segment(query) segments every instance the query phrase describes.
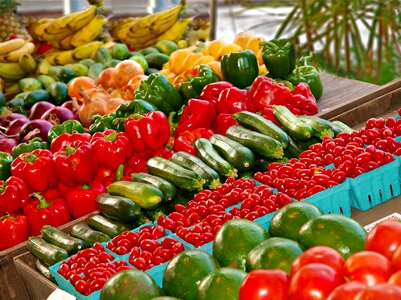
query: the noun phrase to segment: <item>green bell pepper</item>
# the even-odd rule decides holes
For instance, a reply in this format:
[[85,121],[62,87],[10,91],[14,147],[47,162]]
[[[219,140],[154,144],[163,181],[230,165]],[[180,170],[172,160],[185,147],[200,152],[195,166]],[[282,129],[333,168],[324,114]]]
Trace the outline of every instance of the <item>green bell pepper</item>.
[[111,114],[103,115],[104,116],[98,115],[94,116],[94,122],[90,125],[89,130],[90,134],[94,134],[96,132],[102,132],[108,129],[112,129],[120,132],[124,131],[124,122],[125,118],[117,118],[115,113],[109,113]]
[[258,75],[259,72],[258,67],[258,63],[255,54],[250,50],[246,50],[241,52],[235,52],[228,54],[224,55],[221,59],[221,67],[223,75],[225,80],[231,82],[235,86],[241,89],[243,89],[251,85],[254,80]]
[[154,73],[149,76],[147,80],[143,81],[139,87],[136,90],[134,94],[136,99],[142,99],[154,105],[167,115],[173,111],[178,111],[183,104],[183,100],[180,94],[164,75],[159,73]]
[[21,143],[13,148],[11,154],[14,159],[20,155],[20,154],[28,152],[31,152],[36,149],[49,149],[49,145],[47,142],[43,141],[38,137],[36,137],[26,143]]
[[141,115],[147,113],[147,112],[156,111],[158,110],[158,108],[149,102],[140,99],[136,99],[128,103],[124,103],[119,106],[115,113],[117,118],[125,118],[133,114],[137,114]]
[[209,84],[221,80],[219,76],[207,65],[202,64],[194,68],[193,72],[188,76],[188,80],[180,84],[180,92],[184,99],[188,100],[192,98],[198,98],[204,87]]
[[64,133],[84,133],[85,131],[82,124],[79,121],[75,120],[68,120],[64,122],[64,123],[56,125],[51,128],[48,133],[48,139],[50,143],[53,139]]
[[5,180],[11,176],[10,167],[13,160],[13,157],[9,154],[5,152],[0,151],[0,180]]
[[294,44],[290,41],[286,39],[275,39],[270,41],[261,43],[263,47],[262,52],[262,57],[265,65],[269,73],[272,78],[278,78],[285,79],[291,72],[295,67],[296,61],[296,57],[295,48]]
[[301,57],[299,61],[300,65],[295,68],[289,75],[287,79],[289,81],[295,86],[300,82],[304,82],[308,84],[312,93],[317,100],[322,96],[323,92],[323,85],[321,80],[319,71],[312,65],[310,64],[311,56],[307,56],[305,57]]

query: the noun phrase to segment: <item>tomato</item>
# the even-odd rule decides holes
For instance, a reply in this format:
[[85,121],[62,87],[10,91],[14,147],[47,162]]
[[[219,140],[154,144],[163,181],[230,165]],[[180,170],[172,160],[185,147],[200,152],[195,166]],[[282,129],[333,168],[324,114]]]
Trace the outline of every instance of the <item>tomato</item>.
[[401,271],[399,271],[394,273],[393,273],[389,279],[388,282],[389,283],[396,285],[400,287],[401,287]]
[[249,273],[244,279],[240,287],[239,292],[239,300],[286,300],[287,298],[289,286],[289,277],[287,273],[281,270],[254,270]]
[[313,263],[320,263],[325,264],[331,267],[336,271],[338,275],[343,275],[343,266],[345,262],[344,258],[335,250],[329,247],[323,246],[317,246],[307,250],[298,257],[293,263],[291,267],[291,276],[294,276],[299,270],[299,269],[308,264]]
[[331,267],[327,265],[319,263],[312,263],[306,265],[299,269],[291,279],[289,293],[289,300],[312,299],[314,300],[327,299],[328,295],[338,286],[344,283],[344,278],[340,275]]
[[395,285],[387,283],[381,283],[383,284],[374,285],[376,286],[367,287],[359,293],[357,295],[354,299],[357,300],[369,300],[378,299],[393,300],[397,300],[401,299],[401,288]]
[[370,251],[362,251],[354,254],[347,259],[344,266],[344,275],[353,280],[359,281],[369,286],[375,285],[381,283],[386,282],[391,275],[392,271],[390,261],[384,256],[376,252]]
[[396,250],[401,244],[401,223],[397,221],[391,220],[385,220],[376,225],[372,230],[368,233],[366,241],[366,250],[374,251],[382,254],[391,260],[393,255]]
[[366,285],[360,282],[356,281],[351,281],[339,286],[332,291],[329,296],[327,300],[353,300],[358,293],[363,290],[366,286]]

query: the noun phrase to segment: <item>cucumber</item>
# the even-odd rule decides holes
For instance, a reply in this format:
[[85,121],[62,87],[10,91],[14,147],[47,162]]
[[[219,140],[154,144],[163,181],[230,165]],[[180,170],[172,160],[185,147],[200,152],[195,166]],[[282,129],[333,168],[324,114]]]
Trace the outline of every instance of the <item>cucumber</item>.
[[202,190],[205,180],[201,178],[198,174],[191,170],[189,170],[173,162],[168,160],[161,157],[153,157],[148,160],[146,168],[152,174],[163,178],[172,183],[176,186],[184,190],[189,191],[197,191]]
[[177,151],[179,152],[174,153],[172,157],[171,156],[171,161],[187,169],[192,170],[200,176],[204,180],[206,185],[211,189],[215,189],[217,187],[221,185],[220,178],[216,171],[210,167],[199,158],[186,152],[182,151]]
[[141,209],[139,205],[127,198],[118,196],[114,196],[104,193],[99,195],[96,199],[96,205],[98,210],[105,215],[110,218],[123,222],[130,223],[136,221],[141,213]]
[[264,157],[271,158],[281,159],[284,155],[283,147],[281,143],[273,138],[269,136],[253,131],[241,126],[232,126],[227,129],[226,135],[227,137],[236,141],[249,148],[254,152]]
[[139,182],[118,181],[113,183],[109,185],[107,189],[110,194],[125,197],[129,199],[144,209],[152,209],[156,208],[160,204],[163,199],[164,195],[159,189],[152,185],[147,183]]
[[194,146],[199,158],[216,171],[220,175],[227,177],[237,177],[238,170],[231,164],[222,157],[220,155],[213,146],[210,141],[204,138],[200,138],[194,142]]
[[163,193],[165,202],[170,202],[174,200],[176,196],[176,189],[174,185],[168,181],[160,177],[141,172],[137,173],[133,173],[132,176],[132,181],[137,182],[141,182],[150,184],[154,186],[160,190]]
[[71,236],[78,238],[84,241],[85,245],[88,247],[92,247],[94,243],[98,242],[100,243],[109,241],[111,238],[106,234],[102,232],[93,230],[87,225],[83,223],[80,223],[73,226],[70,233]]
[[113,58],[110,53],[108,49],[103,47],[101,47],[97,49],[95,55],[95,60],[99,63],[103,64],[104,65],[109,61],[113,59]]
[[289,138],[285,131],[284,131],[274,123],[272,121],[265,118],[255,113],[250,112],[246,111],[243,111],[233,114],[233,119],[237,121],[241,125],[245,127],[250,129],[272,137],[277,140],[282,144],[284,149],[286,149],[289,143]]
[[303,122],[294,115],[287,107],[283,106],[273,106],[273,113],[276,118],[283,127],[286,132],[291,136],[298,140],[307,140],[312,136],[313,132],[313,128]]
[[74,254],[80,250],[85,248],[85,244],[82,240],[73,237],[63,232],[52,226],[48,225],[44,225],[41,230],[42,238],[46,241],[65,250],[70,254]]
[[101,231],[102,232],[113,238],[118,235],[119,235],[125,231],[128,231],[132,229],[127,225],[114,220],[108,218],[102,215],[93,215],[88,217],[85,221],[88,226],[95,230]]
[[67,251],[57,246],[51,244],[47,242],[42,238],[38,237],[29,237],[27,243],[27,249],[43,263],[48,266],[50,266],[69,257]]
[[55,280],[52,276],[48,267],[42,263],[37,259],[35,263],[35,269],[42,275],[49,280],[53,282],[55,282]]
[[252,169],[255,161],[255,156],[253,152],[248,148],[244,146],[236,141],[232,140],[229,138],[219,134],[215,134],[208,139],[214,147],[222,156],[225,159],[235,167],[238,171],[243,172],[248,171]]
[[333,121],[331,122],[338,127],[343,131],[346,132],[351,133],[356,130],[354,130],[354,129],[350,127],[346,124],[338,120]]
[[323,140],[323,138],[327,136],[330,137],[334,137],[334,133],[330,122],[321,118],[316,117],[312,116],[300,116],[297,118],[314,129],[312,135]]

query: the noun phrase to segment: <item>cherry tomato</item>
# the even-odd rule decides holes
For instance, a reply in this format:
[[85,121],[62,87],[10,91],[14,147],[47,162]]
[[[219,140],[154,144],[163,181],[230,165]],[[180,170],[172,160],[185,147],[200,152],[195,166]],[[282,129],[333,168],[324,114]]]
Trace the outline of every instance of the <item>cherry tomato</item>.
[[146,260],[142,257],[135,257],[132,261],[132,262],[130,261],[131,264],[136,268],[140,270],[144,270],[146,268],[147,264]]
[[114,260],[113,256],[110,254],[106,252],[103,252],[98,255],[98,258],[101,263],[102,262],[109,262]]
[[396,271],[398,272],[393,273],[390,278],[389,277],[388,283],[396,285],[400,287],[401,287],[401,271]]
[[357,296],[353,299],[358,300],[370,300],[374,299],[397,300],[401,299],[401,288],[395,285],[387,283],[383,283],[373,286],[367,287],[357,294]]
[[366,250],[374,251],[382,254],[389,259],[391,259],[397,249],[401,244],[401,223],[397,221],[391,220],[385,220],[376,225],[372,230],[368,233],[366,241]]
[[366,287],[366,285],[360,282],[356,281],[350,281],[340,286],[339,286],[332,291],[329,296],[327,300],[354,300],[356,295]]
[[106,282],[107,280],[104,278],[95,278],[89,285],[89,291],[91,292],[96,291],[102,288]]
[[85,294],[87,291],[89,287],[89,286],[88,282],[82,279],[75,282],[74,286],[77,291],[78,292],[82,294]]

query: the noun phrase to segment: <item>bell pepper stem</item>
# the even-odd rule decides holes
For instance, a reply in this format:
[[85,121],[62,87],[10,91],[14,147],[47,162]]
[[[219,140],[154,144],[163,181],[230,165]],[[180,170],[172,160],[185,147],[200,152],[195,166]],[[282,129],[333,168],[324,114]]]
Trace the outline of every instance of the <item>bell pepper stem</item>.
[[117,133],[114,131],[108,135],[104,136],[104,138],[105,140],[115,142],[117,138]]
[[174,122],[174,118],[176,117],[177,113],[174,111],[170,112],[170,113],[168,117],[168,120],[170,128],[170,135],[173,135],[174,131],[178,126],[178,123]]
[[134,113],[135,114],[131,114],[130,117],[138,119],[140,119],[144,117],[140,114]]
[[38,199],[39,203],[37,206],[37,209],[47,208],[53,204],[52,202],[47,202],[45,198],[42,196],[40,192],[35,192],[31,194],[30,197],[34,197],[34,198]]
[[76,150],[77,149],[68,145],[64,146],[67,156],[68,155],[69,155],[73,154]]
[[85,184],[81,186],[81,189],[84,190],[90,190],[91,188],[91,184],[89,183],[90,184]]
[[4,183],[0,185],[0,194],[2,194],[5,190],[7,186],[8,186],[6,182],[4,182]]
[[120,180],[124,175],[124,166],[122,163],[117,169],[115,179],[114,181],[120,181]]
[[38,157],[37,155],[30,153],[28,155],[24,157],[24,161],[27,162],[34,162]]
[[8,219],[15,220],[16,218],[12,216],[7,212],[6,214],[0,217],[0,221],[2,221],[6,219]]

